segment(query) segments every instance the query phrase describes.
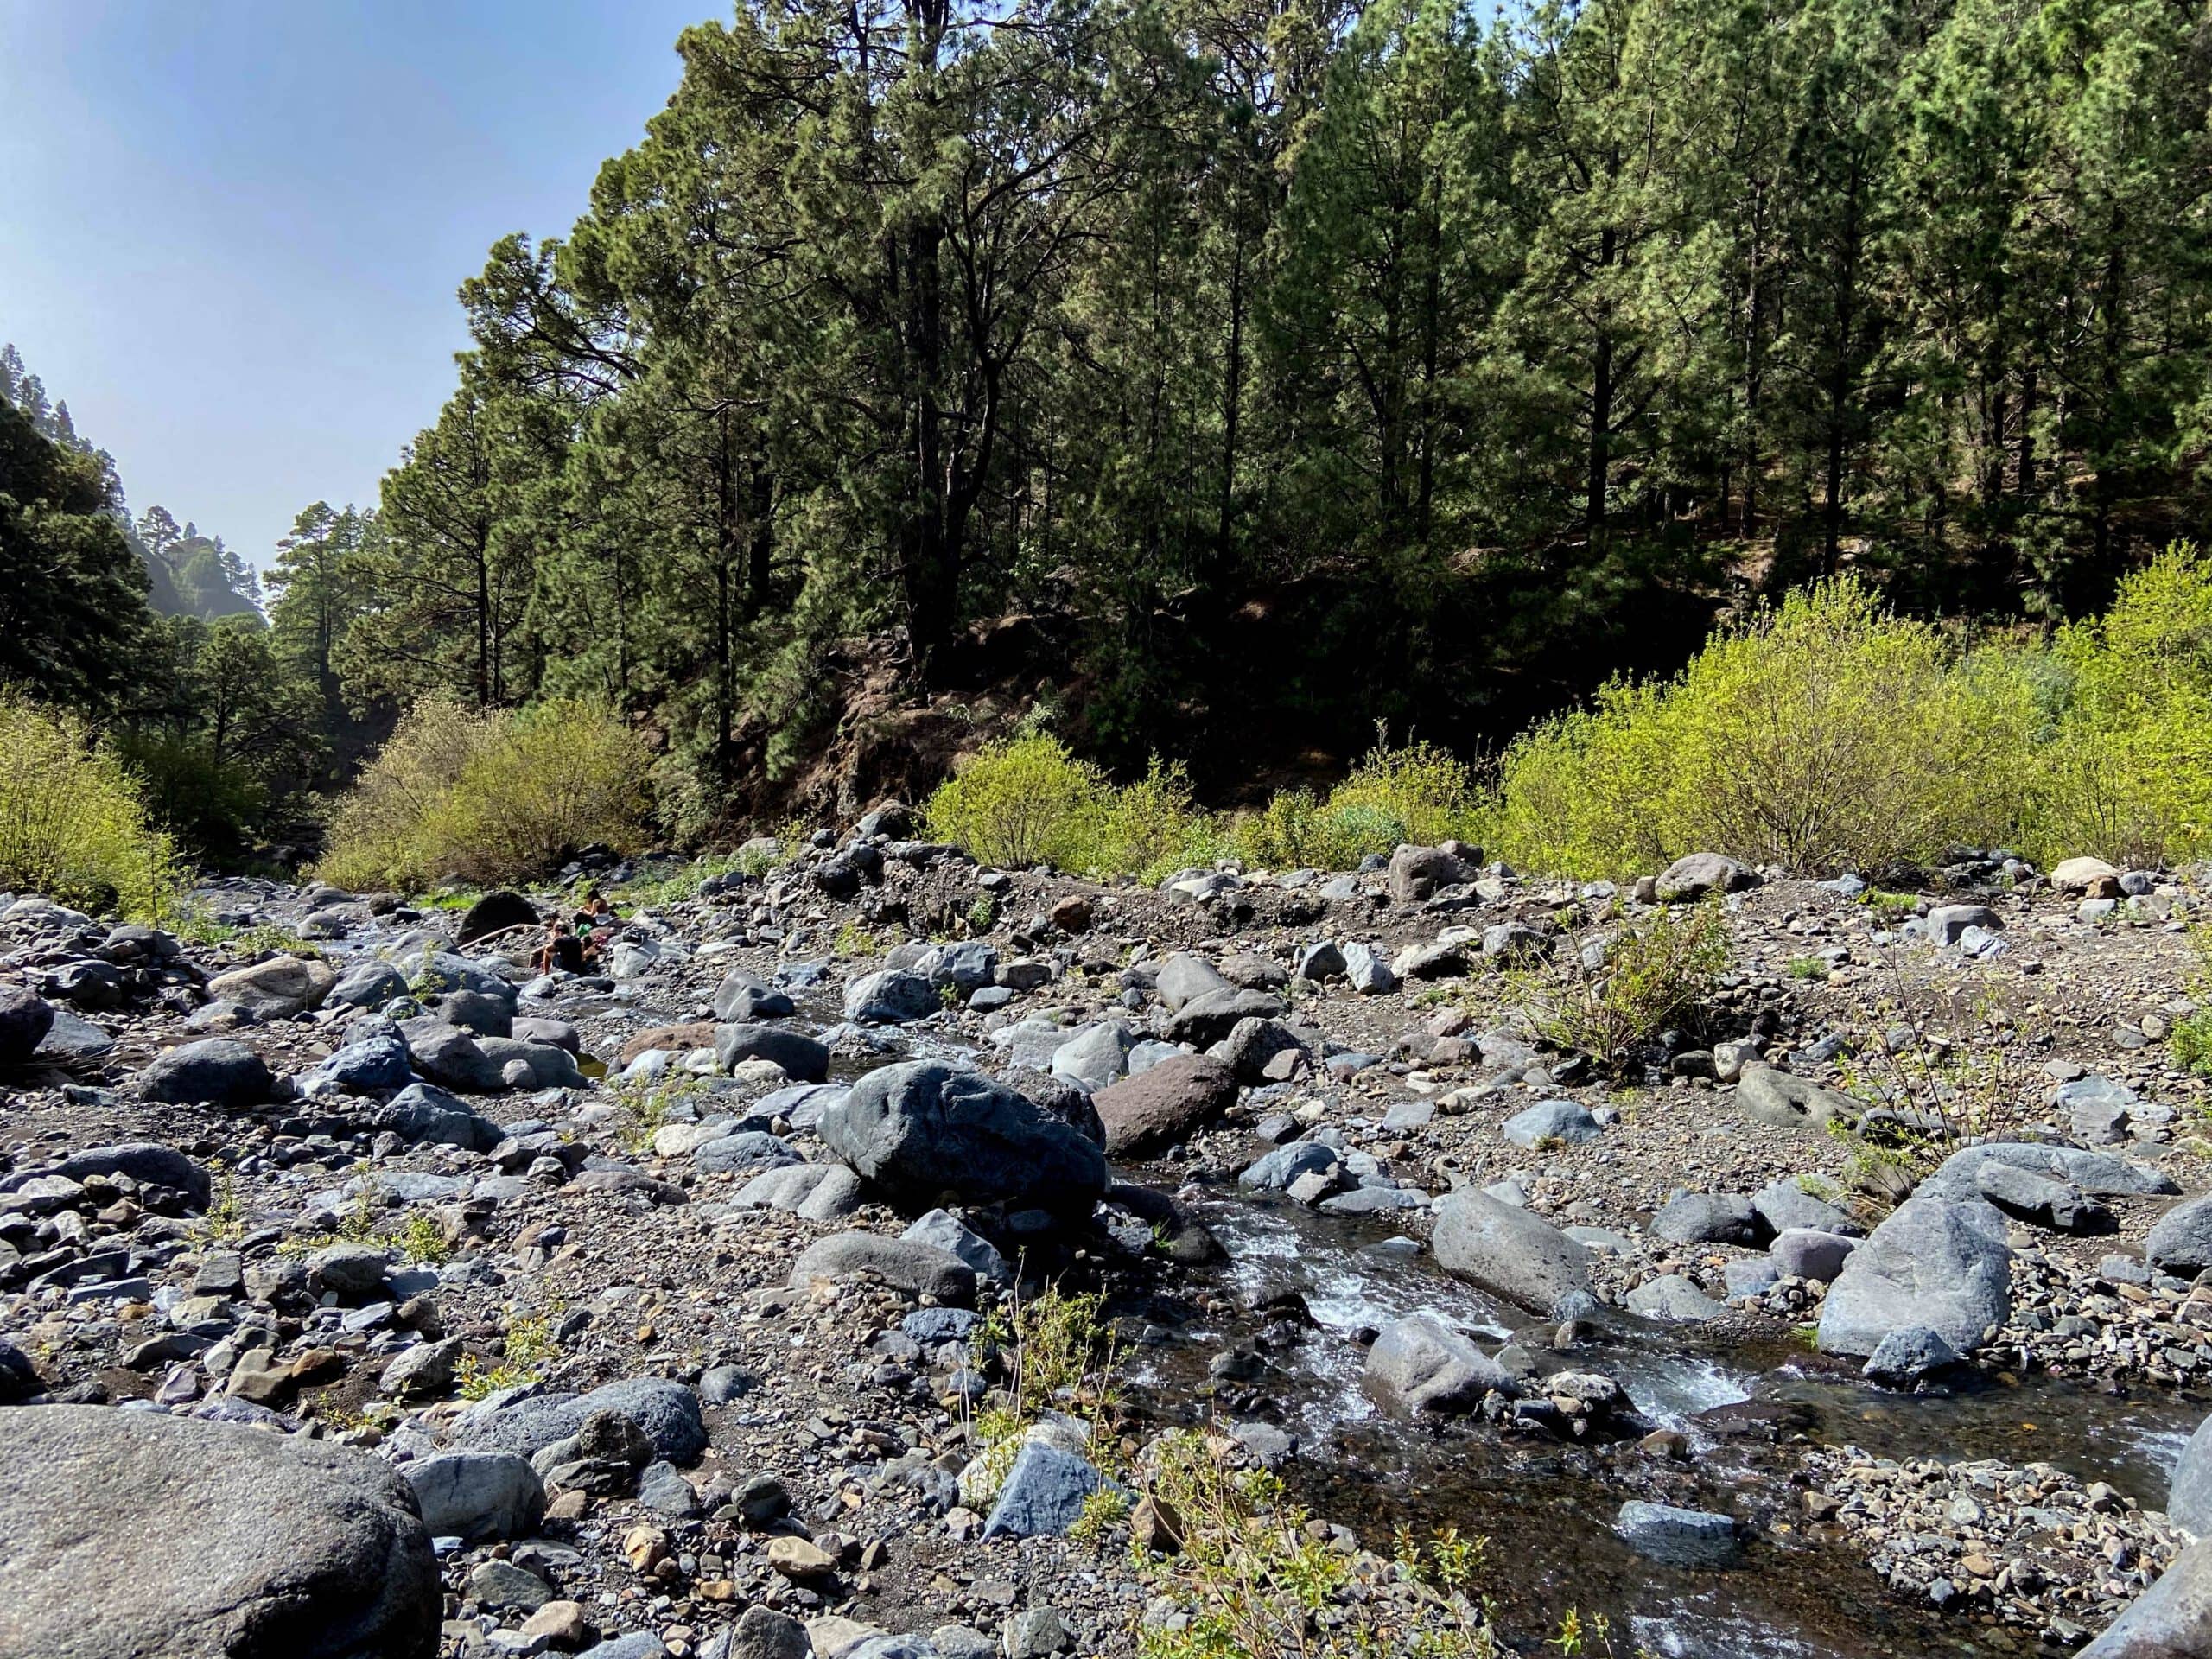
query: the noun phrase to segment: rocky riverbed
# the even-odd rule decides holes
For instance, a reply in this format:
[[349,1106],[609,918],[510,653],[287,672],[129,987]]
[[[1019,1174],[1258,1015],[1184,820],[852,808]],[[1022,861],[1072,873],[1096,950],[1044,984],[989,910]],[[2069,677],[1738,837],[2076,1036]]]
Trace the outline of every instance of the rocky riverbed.
[[[547,890],[435,903],[236,880],[203,888],[174,931],[114,926],[26,894],[0,901],[0,1651],[46,1654],[590,1654],[904,1659],[1205,1651],[1205,1581],[1178,1566],[1178,1517],[1147,1497],[1177,1430],[1225,1471],[1272,1471],[1344,1575],[1310,1629],[1317,1644],[1371,1628],[1399,1651],[1464,1613],[1391,1559],[1395,1529],[1489,1540],[1467,1586],[1503,1649],[1536,1651],[1567,1618],[1607,1620],[1617,1653],[1840,1655],[2068,1651],[2209,1653],[2212,1574],[2190,1541],[2212,1525],[2212,1090],[2167,1059],[2195,960],[2183,931],[2207,900],[2189,875],[1963,855],[1949,868],[1811,883],[1698,857],[1629,888],[1527,880],[1464,848],[1412,849],[1355,875],[1187,871],[1152,889],[982,868],[892,809],[715,874],[594,858]],[[1565,1049],[1527,1015],[1603,983],[1634,932],[1705,906],[1728,944],[1702,1007],[1613,1054]],[[1038,1401],[1012,1340],[1048,1285],[1096,1299],[1098,1348]],[[587,879],[615,895],[626,925],[594,974],[533,975],[528,949]]]

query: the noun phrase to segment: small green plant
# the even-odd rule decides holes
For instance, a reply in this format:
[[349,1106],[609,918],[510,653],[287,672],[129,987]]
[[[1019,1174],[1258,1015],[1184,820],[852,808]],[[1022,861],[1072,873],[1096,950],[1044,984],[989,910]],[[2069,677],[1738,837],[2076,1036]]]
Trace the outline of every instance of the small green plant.
[[1829,977],[1829,966],[1825,959],[1815,957],[1798,957],[1791,959],[1788,965],[1789,975],[1793,980],[1813,982],[1824,981]]
[[970,905],[966,915],[966,923],[971,936],[987,935],[997,922],[998,910],[996,901],[989,893],[981,893]]
[[237,952],[248,955],[289,955],[304,957],[320,958],[321,953],[315,944],[279,925],[263,924],[232,931],[228,942]]
[[246,1229],[244,1205],[235,1173],[227,1168],[219,1168],[215,1174],[210,1202],[194,1231],[200,1242],[212,1244],[233,1243],[244,1236]]
[[893,940],[855,921],[848,921],[840,927],[833,940],[833,950],[837,955],[849,957],[863,958],[877,956],[887,950]]
[[441,1265],[452,1257],[452,1246],[439,1227],[429,1216],[418,1212],[410,1216],[396,1235],[391,1236],[394,1246],[406,1261],[427,1266]]
[[1611,1061],[1672,1027],[1698,1024],[1730,957],[1726,926],[1719,905],[1711,903],[1678,912],[1662,911],[1612,935],[1594,968],[1579,952],[1566,960],[1518,972],[1516,988],[1535,1033],[1556,1047],[1587,1052],[1602,1061]]
[[1919,904],[1917,896],[1870,887],[1859,894],[1857,902],[1863,906],[1884,914],[1903,916],[1916,912]]
[[[1402,1531],[1389,1559],[1345,1548],[1289,1500],[1280,1478],[1266,1471],[1230,1470],[1217,1461],[1205,1436],[1193,1430],[1165,1435],[1146,1450],[1150,1497],[1174,1520],[1182,1547],[1172,1556],[1153,1557],[1132,1541],[1132,1560],[1187,1616],[1180,1629],[1150,1624],[1138,1631],[1141,1659],[1363,1659],[1363,1656],[1404,1653],[1431,1659],[1490,1659],[1499,1651],[1485,1613],[1473,1595],[1484,1545],[1448,1528],[1425,1543]],[[1377,1593],[1388,1585],[1411,1590],[1412,1595]]]
[[1068,1535],[1077,1541],[1096,1546],[1126,1522],[1131,1507],[1125,1492],[1116,1487],[1103,1486],[1085,1498],[1077,1521],[1069,1528]]
[[2188,979],[2188,990],[2202,1007],[2174,1020],[2169,1037],[2169,1051],[2177,1066],[2200,1076],[2212,1077],[2212,924],[2199,924],[2190,929],[2189,937],[2199,959],[2200,969]]
[[519,1368],[511,1364],[487,1365],[474,1354],[464,1354],[456,1374],[456,1391],[461,1399],[471,1402],[481,1401],[502,1390],[537,1380]]

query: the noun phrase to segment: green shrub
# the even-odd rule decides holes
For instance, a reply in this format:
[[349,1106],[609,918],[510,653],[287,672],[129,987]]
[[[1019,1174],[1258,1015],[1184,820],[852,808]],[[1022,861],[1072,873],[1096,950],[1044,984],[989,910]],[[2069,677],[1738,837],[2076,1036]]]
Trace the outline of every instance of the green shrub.
[[81,909],[156,918],[175,883],[178,865],[173,844],[150,822],[139,785],[111,746],[95,741],[87,726],[75,715],[49,709],[0,692],[0,890],[35,893]]
[[1472,768],[1438,746],[1419,741],[1393,749],[1380,734],[1376,746],[1324,800],[1302,789],[1281,791],[1262,810],[1238,817],[1230,835],[1236,851],[1249,863],[1268,868],[1355,868],[1368,854],[1387,855],[1403,842],[1432,844],[1448,839],[1478,839],[1483,816],[1483,794]]
[[1676,912],[1659,910],[1637,925],[1623,928],[1606,940],[1601,961],[1593,969],[1578,955],[1520,974],[1516,988],[1537,1034],[1557,1047],[1586,1052],[1605,1062],[1650,1040],[1669,1027],[1697,1023],[1704,1015],[1719,976],[1727,969],[1730,955],[1726,925],[1717,904],[1709,903]]
[[610,715],[582,702],[556,702],[516,714],[474,715],[442,699],[416,704],[333,815],[320,876],[344,887],[416,888],[446,879],[488,885],[545,874],[576,849],[598,842],[627,851],[641,841],[646,813],[649,759],[632,734]]
[[1552,873],[1599,876],[1656,868],[1688,851],[1709,850],[1805,871],[1862,868],[1935,855],[1948,843],[2000,841],[2018,820],[2038,721],[2035,683],[2018,652],[1955,653],[1932,626],[1885,613],[1865,587],[1848,578],[1790,593],[1780,607],[1716,635],[1675,679],[1605,686],[1591,707],[1551,719],[1515,741],[1504,757],[1493,836],[1503,857]]
[[2062,629],[2049,656],[2054,728],[2042,747],[2028,845],[2045,860],[2091,853],[2126,867],[2155,866],[2202,856],[2212,844],[2212,561],[2194,546],[2178,543],[2122,582],[2107,615]]
[[961,846],[982,863],[1015,869],[1059,858],[1072,837],[1080,837],[1082,821],[1097,812],[1110,787],[1096,768],[1073,757],[1059,741],[1041,732],[990,745],[960,766],[954,776],[935,790],[924,811],[932,836]]

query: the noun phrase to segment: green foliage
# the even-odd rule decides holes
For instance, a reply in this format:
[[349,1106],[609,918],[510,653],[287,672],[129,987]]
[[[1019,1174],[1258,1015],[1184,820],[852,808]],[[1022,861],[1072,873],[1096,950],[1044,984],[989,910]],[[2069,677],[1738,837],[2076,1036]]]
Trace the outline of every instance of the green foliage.
[[1688,909],[1660,912],[1605,938],[1599,966],[1586,966],[1580,954],[1520,973],[1516,987],[1537,1033],[1558,1047],[1586,1052],[1605,1062],[1675,1027],[1698,1024],[1730,957],[1726,922],[1716,903]]
[[581,703],[552,702],[513,715],[473,715],[452,702],[433,698],[416,705],[333,814],[321,875],[344,886],[416,888],[448,877],[487,885],[544,874],[578,849],[599,841],[629,849],[642,839],[647,804],[645,757],[632,734],[604,713]]
[[111,747],[95,741],[84,721],[0,690],[0,889],[37,893],[96,912],[156,919],[173,890],[179,870],[170,838],[153,826],[139,787]]
[[114,513],[121,495],[108,459],[77,440],[65,423],[47,416],[34,378],[29,408],[17,405],[26,389],[20,363],[10,346],[0,357],[0,692],[14,691],[73,708],[105,712],[120,705],[139,688],[143,651],[155,623],[147,602],[148,576]]
[[[1344,1659],[1383,1653],[1410,1653],[1429,1659],[1491,1659],[1499,1650],[1484,1611],[1474,1599],[1484,1545],[1447,1528],[1425,1544],[1401,1533],[1391,1561],[1344,1548],[1287,1498],[1281,1478],[1264,1471],[1224,1468],[1203,1433],[1183,1431],[1163,1436],[1146,1449],[1148,1492],[1174,1522],[1182,1548],[1165,1559],[1135,1554],[1135,1562],[1188,1616],[1181,1629],[1148,1621],[1137,1633],[1141,1659],[1268,1659],[1295,1653],[1307,1659]],[[1375,1593],[1387,1579],[1413,1592],[1410,1599]]]
[[1446,839],[1475,839],[1482,830],[1482,794],[1471,767],[1437,746],[1420,741],[1394,749],[1379,733],[1376,745],[1348,777],[1321,800],[1300,789],[1280,792],[1259,812],[1240,816],[1230,832],[1238,853],[1254,864],[1275,868],[1306,867],[1338,870],[1355,868],[1370,854],[1387,855],[1402,842],[1432,845]]
[[924,810],[931,836],[961,846],[982,863],[1019,869],[1052,860],[1079,842],[1085,825],[1095,821],[1110,787],[1096,768],[1074,758],[1058,739],[1039,733],[994,744],[966,760],[931,796]]
[[2041,748],[2030,844],[2048,859],[2092,853],[2128,868],[2183,862],[2212,851],[2212,558],[2193,545],[2177,544],[2122,582],[2112,608],[2102,617],[2062,629],[2051,651],[2055,728]]
[[2200,1005],[2196,1011],[2175,1020],[2169,1038],[2170,1051],[2176,1065],[2199,1076],[2212,1077],[2212,924],[2199,924],[2190,929],[2190,938],[2199,959],[2199,970],[2190,977],[2186,988]]
[[1544,721],[1506,752],[1497,821],[1497,851],[1510,860],[1548,871],[1596,876],[1656,868],[1689,851],[1712,850],[1809,872],[1867,868],[1938,854],[1948,843],[1993,844],[2017,821],[2036,715],[2030,684],[2016,658],[1996,652],[1957,654],[1931,626],[1884,612],[1865,586],[1847,578],[1791,592],[1779,607],[1717,635],[1676,679],[1608,684],[1591,707]]

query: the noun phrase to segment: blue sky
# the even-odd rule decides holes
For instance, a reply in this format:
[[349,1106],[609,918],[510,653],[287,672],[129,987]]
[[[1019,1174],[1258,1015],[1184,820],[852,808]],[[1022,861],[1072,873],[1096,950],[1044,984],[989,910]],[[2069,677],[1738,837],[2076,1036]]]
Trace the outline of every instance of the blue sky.
[[454,290],[502,233],[563,234],[583,209],[599,162],[637,141],[681,75],[672,43],[683,25],[723,12],[712,0],[0,0],[0,340],[11,340],[86,435],[115,455],[135,512],[157,502],[264,563],[299,508],[318,499],[368,504],[403,444],[432,419],[454,382],[452,354],[467,343]]

